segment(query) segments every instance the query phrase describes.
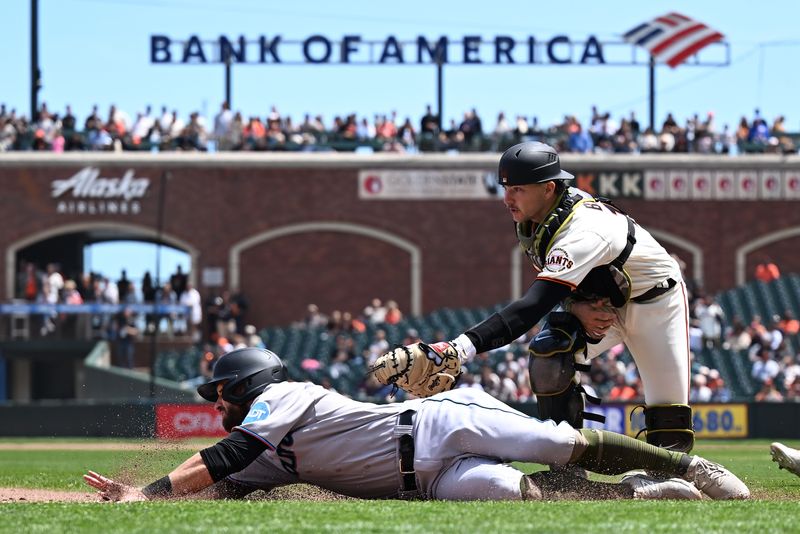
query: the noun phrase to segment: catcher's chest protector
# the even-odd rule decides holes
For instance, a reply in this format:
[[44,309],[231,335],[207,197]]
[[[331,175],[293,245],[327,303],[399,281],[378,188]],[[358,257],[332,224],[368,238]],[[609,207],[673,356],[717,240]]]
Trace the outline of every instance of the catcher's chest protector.
[[635,225],[634,220],[604,198],[583,198],[580,194],[570,195],[566,191],[561,197],[557,205],[541,224],[534,226],[532,222],[515,223],[516,234],[522,249],[534,265],[540,271],[544,270],[551,244],[559,231],[569,231],[566,226],[577,208],[586,202],[599,202],[613,212],[625,215],[628,223],[628,234],[625,248],[611,263],[596,267],[589,272],[576,290],[576,296],[588,300],[594,300],[598,298],[608,298],[614,307],[623,307],[630,298],[631,281],[623,266],[629,257],[635,243]]

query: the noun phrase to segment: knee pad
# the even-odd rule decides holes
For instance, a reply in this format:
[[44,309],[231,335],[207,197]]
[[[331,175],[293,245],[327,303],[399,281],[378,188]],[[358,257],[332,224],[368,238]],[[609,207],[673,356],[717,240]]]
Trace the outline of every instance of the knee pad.
[[676,451],[688,453],[693,448],[694,436],[691,406],[679,404],[661,404],[643,407],[645,418],[645,427],[640,431],[645,433],[646,441],[650,444]]
[[[551,419],[556,422],[566,421],[575,428],[582,428],[584,418],[601,421],[604,417],[585,412],[585,392],[576,379],[576,370],[586,370],[587,366],[576,364],[575,355],[586,351],[586,342],[580,322],[574,315],[564,312],[554,312],[549,315],[545,326],[529,345],[529,373],[532,391],[537,397],[539,415],[540,419]],[[590,401],[599,403],[599,399],[591,397]]]
[[580,323],[574,315],[564,312],[554,312],[549,314],[548,319],[541,331],[534,337],[529,346],[529,372],[532,391],[538,395],[555,395],[563,393],[573,384],[576,371],[575,360],[575,354],[586,351],[586,343]]

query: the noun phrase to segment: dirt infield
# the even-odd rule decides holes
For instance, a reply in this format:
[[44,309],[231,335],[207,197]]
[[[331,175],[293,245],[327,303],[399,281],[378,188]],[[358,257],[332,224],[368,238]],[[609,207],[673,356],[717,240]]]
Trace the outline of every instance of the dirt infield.
[[[0,488],[0,503],[25,502],[90,502],[110,504],[106,501],[102,501],[94,491],[82,492],[69,492],[65,491],[23,488]],[[347,500],[352,499],[311,485],[297,484],[275,489],[267,493],[258,490],[246,498],[249,500],[299,500],[313,502]]]
[[72,492],[24,488],[0,488],[0,503],[21,502],[99,502],[98,496],[93,492]]
[[118,450],[135,451],[139,450],[143,451],[150,450],[179,450],[196,451],[199,447],[191,442],[167,441],[161,441],[159,442],[125,443],[108,442],[110,443],[75,443],[63,442],[47,443],[43,442],[35,443],[0,443],[0,450],[56,451],[61,450],[65,451],[94,450]]

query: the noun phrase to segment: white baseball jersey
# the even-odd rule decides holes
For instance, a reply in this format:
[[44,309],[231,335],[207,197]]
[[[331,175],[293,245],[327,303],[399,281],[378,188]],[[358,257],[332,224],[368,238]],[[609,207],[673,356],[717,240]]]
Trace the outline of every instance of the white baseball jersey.
[[[627,244],[628,230],[627,216],[614,212],[602,203],[586,198],[576,204],[570,218],[559,230],[550,244],[543,270],[538,274],[538,278],[555,281],[576,288],[593,268],[611,263],[621,254]],[[677,281],[681,280],[680,268],[677,263],[657,241],[643,228],[637,224],[635,228],[636,243],[623,267],[630,277],[632,285],[631,297],[638,296],[670,277]],[[567,194],[574,194],[580,190],[570,189]]]
[[[625,343],[634,358],[642,380],[646,404],[688,404],[689,374],[688,322],[689,318],[686,290],[678,264],[652,236],[649,232],[637,224],[635,228],[635,244],[623,268],[631,278],[631,297],[637,297],[671,277],[678,285],[666,294],[644,303],[629,302],[623,307],[615,310],[618,318],[599,344],[589,345],[589,358],[593,358],[616,344]],[[601,202],[585,199],[576,204],[571,217],[558,231],[550,244],[543,270],[536,277],[553,281],[575,288],[593,268],[609,264],[621,254],[627,242],[628,230],[627,217],[610,209]],[[574,194],[580,190],[570,189],[567,194]]]
[[469,388],[445,392],[429,398],[384,405],[358,402],[310,383],[285,382],[270,385],[254,401],[246,418],[236,429],[247,433],[265,443],[269,448],[244,470],[228,477],[234,482],[256,489],[270,489],[277,486],[301,482],[310,483],[346,495],[363,498],[395,498],[401,486],[395,430],[399,413],[414,409],[415,467],[419,489],[430,498],[458,500],[498,499],[520,499],[521,472],[503,463],[512,461],[563,464],[570,458],[577,433],[567,424],[542,421],[526,416],[481,391]]

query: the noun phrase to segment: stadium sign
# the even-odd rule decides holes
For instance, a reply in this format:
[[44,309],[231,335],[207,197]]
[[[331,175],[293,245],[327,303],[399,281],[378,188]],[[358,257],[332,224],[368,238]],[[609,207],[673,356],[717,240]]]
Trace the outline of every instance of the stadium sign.
[[59,199],[56,210],[60,214],[116,215],[137,214],[141,212],[141,206],[139,200],[146,194],[150,184],[150,179],[142,177],[137,177],[132,169],[127,170],[121,177],[101,177],[99,169],[92,167],[85,167],[69,178],[51,181],[51,198]]
[[[230,62],[236,64],[418,64],[493,64],[497,65],[530,64],[549,64],[560,65],[617,63],[607,61],[604,45],[592,34],[583,41],[576,41],[565,35],[557,35],[543,41],[531,35],[521,40],[505,35],[498,35],[487,40],[478,35],[465,36],[459,40],[452,40],[445,35],[433,40],[421,35],[414,40],[402,41],[392,34],[381,40],[366,40],[360,35],[344,35],[338,41],[317,33],[301,40],[284,40],[280,34],[270,37],[261,35],[254,39],[246,39],[244,35],[234,39],[222,36],[215,40],[204,40],[193,34],[184,39],[175,39],[166,35],[150,35],[150,58],[152,64],[202,64]],[[629,64],[636,61],[628,58],[624,63]]]

